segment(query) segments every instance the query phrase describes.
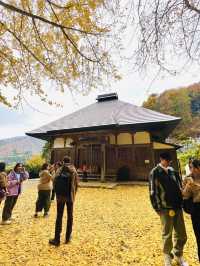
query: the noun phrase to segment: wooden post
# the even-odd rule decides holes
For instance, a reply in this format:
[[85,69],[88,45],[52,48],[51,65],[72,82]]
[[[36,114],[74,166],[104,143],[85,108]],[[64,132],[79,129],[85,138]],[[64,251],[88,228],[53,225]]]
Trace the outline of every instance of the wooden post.
[[116,159],[116,176],[115,180],[117,183],[118,178],[117,173],[119,169],[119,163],[118,148],[118,134],[119,133],[115,132],[115,151],[116,155],[115,153]]
[[135,147],[135,143],[134,136],[135,138],[135,133],[136,132],[132,133],[132,173],[133,181],[136,177],[136,171],[137,173],[136,164],[136,160]]
[[151,155],[151,159],[150,166],[151,168],[155,167],[155,151],[153,147],[153,143],[152,136],[149,132],[150,136],[150,141]]
[[101,144],[101,152],[102,156],[101,169],[101,182],[105,182],[106,181],[105,178],[105,144]]
[[93,170],[92,172],[93,166],[93,156],[92,158],[93,152],[93,148],[92,150],[93,147],[91,143],[90,146],[90,174],[93,174]]
[[153,142],[150,143],[151,153],[151,157],[150,166],[151,168],[155,167],[155,151],[153,147]]

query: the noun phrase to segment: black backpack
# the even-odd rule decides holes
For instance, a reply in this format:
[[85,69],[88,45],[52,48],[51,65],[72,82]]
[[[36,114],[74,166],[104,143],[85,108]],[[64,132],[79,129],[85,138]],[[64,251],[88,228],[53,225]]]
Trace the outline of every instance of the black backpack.
[[70,197],[71,189],[71,184],[72,174],[69,169],[68,167],[62,169],[60,175],[58,175],[55,179],[55,191],[56,195],[61,196]]
[[191,215],[193,212],[194,205],[193,200],[193,198],[191,197],[188,199],[184,199],[183,202],[183,208],[186,213]]

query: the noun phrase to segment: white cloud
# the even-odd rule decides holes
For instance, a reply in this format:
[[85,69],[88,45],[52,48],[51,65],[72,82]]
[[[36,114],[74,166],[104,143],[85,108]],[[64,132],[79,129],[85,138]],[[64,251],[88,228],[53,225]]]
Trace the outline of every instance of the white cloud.
[[[102,92],[95,91],[88,95],[89,96],[76,95],[72,98],[71,94],[68,91],[64,94],[52,92],[51,95],[55,100],[63,102],[63,108],[57,108],[47,105],[40,103],[37,98],[29,98],[30,103],[37,111],[33,109],[28,106],[24,106],[24,110],[16,112],[8,110],[3,109],[0,113],[3,122],[0,126],[0,138],[4,138],[22,135],[31,130],[41,126],[61,117],[68,114],[73,112],[81,108],[90,104],[94,103],[97,95]],[[124,77],[124,79],[117,83],[112,85],[109,91],[117,91],[120,100],[129,102],[140,106],[150,93],[159,93],[166,89],[174,88],[176,87],[185,86],[199,81],[198,76],[195,76],[192,72],[188,72],[176,77],[168,77],[156,79],[150,88],[149,87],[153,78],[153,74],[151,77],[146,76],[143,80],[137,73],[133,75]]]

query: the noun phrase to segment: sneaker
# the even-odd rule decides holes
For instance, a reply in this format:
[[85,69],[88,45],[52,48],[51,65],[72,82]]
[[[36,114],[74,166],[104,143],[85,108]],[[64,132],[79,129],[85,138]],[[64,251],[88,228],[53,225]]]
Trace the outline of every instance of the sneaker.
[[60,241],[55,239],[50,239],[49,242],[50,245],[53,245],[58,247],[60,245]]
[[1,224],[4,225],[8,225],[12,223],[11,220],[5,220],[4,222],[3,220]]
[[172,266],[172,259],[170,255],[168,254],[164,254],[164,266]]
[[183,266],[189,266],[189,264],[182,258],[184,257],[179,257],[175,256],[174,258],[178,265]]

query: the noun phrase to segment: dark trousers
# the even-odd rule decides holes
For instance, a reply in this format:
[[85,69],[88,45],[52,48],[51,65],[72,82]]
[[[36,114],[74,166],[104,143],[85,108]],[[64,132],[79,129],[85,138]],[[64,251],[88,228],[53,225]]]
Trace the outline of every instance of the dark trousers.
[[48,213],[48,212],[50,208],[50,200],[51,190],[42,190],[38,191],[38,198],[36,202],[36,212],[41,212],[44,208],[44,212],[47,213]]
[[17,201],[18,197],[19,196],[7,196],[7,198],[6,198],[2,214],[2,220],[5,221],[11,218],[13,209]]
[[51,196],[51,200],[53,201],[55,197],[55,190],[53,188]]
[[55,227],[55,239],[58,241],[60,241],[60,236],[62,229],[62,220],[64,211],[65,203],[67,207],[67,221],[66,236],[66,240],[69,240],[71,236],[72,231],[73,219],[73,202],[68,202],[63,200],[59,200],[59,197],[57,200],[57,215]]
[[194,208],[193,212],[191,216],[193,228],[196,239],[197,244],[198,254],[199,262],[200,260],[200,204],[198,203],[196,204],[194,204]]

